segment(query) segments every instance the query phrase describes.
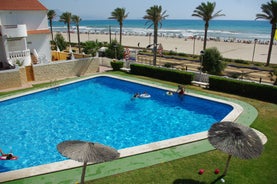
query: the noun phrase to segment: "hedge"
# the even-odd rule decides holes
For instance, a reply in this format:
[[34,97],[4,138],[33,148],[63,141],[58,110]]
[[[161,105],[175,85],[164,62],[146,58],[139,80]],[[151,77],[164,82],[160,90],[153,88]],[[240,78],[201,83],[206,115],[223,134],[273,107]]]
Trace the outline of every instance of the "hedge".
[[110,63],[114,71],[119,71],[121,67],[122,68],[124,64],[122,61],[121,61],[111,61]]
[[247,97],[269,102],[273,103],[277,103],[277,87],[275,86],[262,84],[251,82],[242,81],[233,79],[226,78],[215,76],[210,76],[209,79],[209,89],[229,93]]
[[175,82],[181,84],[191,84],[192,79],[193,81],[194,74],[190,72],[188,72],[172,69],[158,67],[146,65],[138,64],[131,64],[130,66],[132,75],[133,74],[140,75],[149,77],[163,80],[168,81]]

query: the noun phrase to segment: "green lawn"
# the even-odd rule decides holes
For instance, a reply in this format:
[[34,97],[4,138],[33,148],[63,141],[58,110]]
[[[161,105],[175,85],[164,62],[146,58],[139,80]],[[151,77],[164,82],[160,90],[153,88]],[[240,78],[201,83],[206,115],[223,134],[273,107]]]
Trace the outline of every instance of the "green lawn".
[[[174,184],[213,183],[219,175],[214,175],[214,171],[217,167],[223,172],[227,158],[227,154],[226,154],[216,150],[184,158],[159,164],[149,167],[135,170],[108,177],[86,182],[88,184],[92,183],[97,184],[111,184],[109,183],[118,184],[146,184],[151,183]],[[273,104],[228,94],[227,94],[206,90],[191,86],[187,86],[187,89],[197,90],[199,92],[203,92],[236,99],[246,102],[253,106],[258,110],[259,114],[257,118],[251,126],[251,127],[255,128],[267,135],[268,141],[265,145],[263,153],[259,158],[251,160],[243,160],[233,157],[231,161],[228,173],[225,178],[225,183],[242,184],[277,184],[277,173],[276,175],[277,160],[275,155],[277,152],[277,104]],[[153,79],[149,80],[161,82],[167,86],[177,86],[177,84],[169,82],[160,81]],[[201,168],[205,169],[204,175],[198,175],[198,170]],[[9,93],[0,93],[0,98],[11,94]],[[129,75],[119,72],[111,72],[122,76]],[[47,86],[48,84],[36,86],[36,89]],[[147,79],[146,77],[141,77],[137,76],[138,78]],[[17,92],[12,92],[12,94],[19,93]],[[219,181],[215,183],[222,183]]]

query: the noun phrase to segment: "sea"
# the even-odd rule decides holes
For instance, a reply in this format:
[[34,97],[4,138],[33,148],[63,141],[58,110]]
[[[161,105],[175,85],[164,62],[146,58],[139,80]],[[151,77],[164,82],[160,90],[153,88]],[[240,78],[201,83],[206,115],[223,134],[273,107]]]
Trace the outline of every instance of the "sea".
[[[208,37],[223,40],[229,39],[236,40],[234,39],[243,40],[249,40],[251,41],[255,39],[262,42],[270,39],[271,28],[271,24],[267,21],[263,20],[212,20],[209,22]],[[204,21],[200,19],[198,20],[167,19],[162,21],[162,24],[158,31],[159,36],[164,36],[184,38],[192,37],[194,36],[199,37],[203,37],[204,33]],[[81,33],[96,34],[108,34],[110,30],[112,34],[119,34],[119,23],[115,20],[108,19],[106,20],[81,20],[79,27]],[[137,35],[146,36],[151,35],[153,31],[153,27],[149,27],[152,23],[148,21],[143,19],[137,20],[130,20],[126,19],[123,23],[123,34],[128,35]],[[67,32],[67,27],[63,22],[53,21],[53,30],[56,31]],[[76,27],[73,22],[71,25],[71,31],[74,32],[76,31]]]

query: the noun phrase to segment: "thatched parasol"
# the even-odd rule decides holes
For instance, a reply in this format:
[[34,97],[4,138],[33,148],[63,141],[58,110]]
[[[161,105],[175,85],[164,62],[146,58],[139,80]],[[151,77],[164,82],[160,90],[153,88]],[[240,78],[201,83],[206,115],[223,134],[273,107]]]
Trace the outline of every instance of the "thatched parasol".
[[80,162],[84,162],[82,173],[81,182],[81,184],[85,183],[84,182],[85,174],[87,163],[87,162],[98,163],[109,161],[116,159],[119,157],[119,153],[114,149],[110,147],[97,143],[96,143],[81,141],[75,140],[77,141],[65,141],[61,143],[60,142],[57,146],[58,151],[64,156],[69,158]]
[[258,157],[262,153],[263,147],[262,141],[256,133],[250,128],[237,123],[230,122],[226,121],[227,122],[220,122],[213,124],[208,132],[208,139],[211,144],[217,149],[229,154],[229,155],[223,175],[226,175],[230,160],[232,155],[244,159],[250,159]]

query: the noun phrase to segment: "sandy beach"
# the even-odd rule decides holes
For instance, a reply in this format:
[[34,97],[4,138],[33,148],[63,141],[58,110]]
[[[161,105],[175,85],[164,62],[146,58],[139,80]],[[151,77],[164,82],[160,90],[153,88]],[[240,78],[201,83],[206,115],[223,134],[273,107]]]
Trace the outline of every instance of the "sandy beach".
[[[254,51],[254,42],[248,44],[248,43],[229,42],[209,40],[207,43],[207,48],[215,47],[219,50],[223,57],[227,58],[249,60],[247,61],[252,61],[253,54],[254,52],[254,61],[259,62],[266,63],[267,55],[269,46],[264,44],[257,43],[255,47],[255,54]],[[193,39],[178,38],[166,37],[158,37],[158,43],[162,44],[164,50],[169,50],[191,54],[199,54],[203,47],[203,41],[195,39],[195,45]],[[148,45],[153,43],[153,37],[145,36],[138,36],[122,35],[122,45],[127,46],[138,47],[138,43],[141,48],[145,48]],[[81,42],[85,42],[89,40],[93,41],[97,40],[101,42],[109,42],[109,34],[91,34],[81,33],[80,36]],[[277,64],[277,45],[275,44],[272,49],[271,58],[271,64]],[[77,33],[71,33],[71,42],[77,42]],[[119,42],[119,34],[115,35],[111,35],[112,39],[117,39]],[[62,33],[67,42],[68,40],[67,33]]]

